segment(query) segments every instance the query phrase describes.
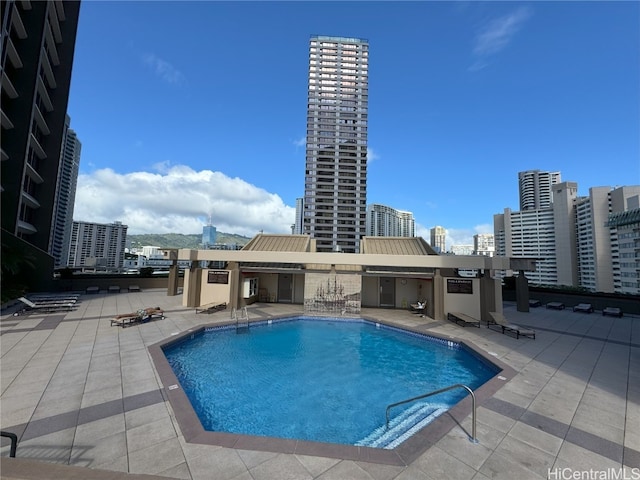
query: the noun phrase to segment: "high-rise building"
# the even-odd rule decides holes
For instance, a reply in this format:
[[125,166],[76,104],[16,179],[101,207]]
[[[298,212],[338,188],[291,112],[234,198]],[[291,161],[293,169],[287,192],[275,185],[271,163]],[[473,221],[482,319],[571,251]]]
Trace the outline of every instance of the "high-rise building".
[[303,234],[304,205],[304,198],[297,198],[296,200],[295,221],[293,227],[292,234]]
[[202,239],[203,248],[207,249],[211,246],[216,244],[217,234],[216,227],[212,225],[212,221],[210,217],[208,225],[203,226],[203,230]]
[[[617,280],[622,267],[627,268],[629,262],[634,262],[635,258],[628,260],[621,260],[620,243],[629,248],[628,232],[620,232],[613,226],[619,222],[626,212],[633,209],[640,193],[640,186],[625,186],[612,189],[606,186],[589,188],[589,197],[581,197],[576,201],[575,214],[577,229],[577,259],[578,281],[580,286],[592,291],[609,292],[622,291],[622,285]],[[610,220],[612,216],[618,220]]]
[[372,236],[395,237],[415,237],[415,221],[412,213],[395,209],[381,204],[370,204],[367,209],[366,236]]
[[549,172],[537,170],[530,170],[518,173],[519,182],[520,210],[527,210],[547,208],[551,206],[552,198],[552,186],[561,181],[561,176],[560,172]]
[[450,252],[451,250],[451,254],[456,255],[472,255],[474,246],[469,244],[458,244],[456,245],[451,245]]
[[640,245],[640,195],[627,197],[627,210],[609,214],[607,225],[610,230],[612,238],[616,238],[612,246],[617,247],[618,255],[613,257],[613,273],[614,291],[626,294],[640,295],[640,258],[637,252]]
[[74,267],[92,267],[110,270],[117,270],[123,267],[126,241],[127,226],[117,221],[111,224],[102,224],[78,221],[74,221],[72,228],[68,265]]
[[495,252],[495,239],[494,234],[475,234],[474,237],[473,255],[490,256],[490,257],[494,256]]
[[[551,206],[547,208],[524,210],[516,212],[506,209],[503,214],[494,215],[494,229],[497,255],[512,257],[532,257],[537,259],[536,272],[526,272],[532,284],[580,287],[592,291],[609,292],[640,293],[636,288],[638,274],[636,270],[635,253],[636,244],[628,239],[638,234],[624,222],[634,215],[629,213],[640,203],[640,186],[628,186],[613,188],[607,186],[590,188],[588,196],[577,197],[578,185],[574,182],[561,182],[553,185]],[[622,281],[622,270],[628,280],[623,287]],[[507,271],[506,276],[514,273]]]
[[440,226],[437,226],[430,229],[430,243],[431,247],[439,253],[444,253],[446,249],[446,229]]
[[65,129],[60,157],[60,164],[57,184],[49,252],[54,258],[55,267],[65,266],[68,259],[74,207],[80,159],[81,145],[74,130],[70,129],[70,119],[67,114],[65,122]]
[[368,108],[368,41],[357,38],[312,36],[310,42],[308,84],[305,188],[303,233],[311,235],[316,241],[316,248],[318,252],[339,251],[356,254],[360,249],[360,238],[365,235],[366,221],[367,124]]
[[50,282],[53,277],[54,260],[49,251],[60,164],[59,160],[63,138],[80,3],[79,1],[48,1],[28,2],[5,0],[0,3],[0,16],[2,24],[1,67],[2,74],[1,123],[1,218],[4,259],[7,248],[16,263],[15,256],[31,259],[21,267],[27,273],[26,264],[37,264],[39,275],[25,275],[24,281],[32,288],[47,288],[40,282]]

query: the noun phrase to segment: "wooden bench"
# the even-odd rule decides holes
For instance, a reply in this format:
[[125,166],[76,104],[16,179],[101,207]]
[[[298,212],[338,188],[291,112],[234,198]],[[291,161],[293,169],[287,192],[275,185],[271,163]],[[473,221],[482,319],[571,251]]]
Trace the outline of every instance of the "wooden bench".
[[108,292],[111,293],[120,293],[120,289],[121,290],[119,286],[109,286],[108,288]]
[[100,292],[100,288],[97,286],[90,286],[86,288],[86,293],[89,294],[97,294]]
[[195,312],[196,314],[201,313],[212,313],[219,310],[226,309],[226,302],[215,302],[207,304],[196,307]]
[[468,325],[472,325],[480,328],[480,320],[474,318],[467,315],[463,313],[457,312],[449,312],[448,315],[448,319],[453,321],[466,327]]
[[128,291],[131,292],[140,292],[141,290],[139,286],[137,285],[131,285],[128,287]]

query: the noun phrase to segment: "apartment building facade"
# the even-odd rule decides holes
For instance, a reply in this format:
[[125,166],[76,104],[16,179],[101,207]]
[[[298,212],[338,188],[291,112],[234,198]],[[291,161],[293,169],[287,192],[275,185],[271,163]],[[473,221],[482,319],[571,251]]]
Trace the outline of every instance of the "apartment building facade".
[[614,291],[626,294],[640,295],[640,196],[634,196],[630,201],[629,210],[610,214],[606,224],[615,238],[614,251],[617,247],[617,257],[615,254],[612,263]]
[[[591,187],[588,196],[579,197],[577,193],[578,187],[575,182],[563,182],[553,185],[553,200],[550,208],[525,210],[514,212],[507,208],[502,214],[494,215],[494,233],[496,240],[496,255],[514,257],[537,257],[536,272],[527,272],[527,277],[532,284],[580,287],[590,291],[640,294],[637,284],[638,272],[637,267],[640,254],[636,252],[636,236],[640,235],[634,226],[632,211],[640,202],[640,186],[608,187]],[[515,272],[506,271],[499,274],[509,276]],[[626,280],[623,289],[622,280],[622,271]]]
[[529,210],[547,208],[551,206],[553,196],[552,191],[553,185],[561,182],[561,176],[560,172],[550,172],[538,170],[527,170],[529,171],[518,172],[520,205],[520,210]]
[[74,221],[72,228],[68,265],[75,268],[86,267],[108,270],[119,270],[123,267],[126,242],[126,237],[128,226],[118,222],[108,224]]
[[23,280],[35,287],[34,282],[53,277],[54,259],[49,253],[60,164],[59,160],[63,138],[80,3],[76,1],[55,1],[27,2],[7,0],[0,3],[0,20],[2,24],[2,41],[1,56],[2,78],[0,111],[2,133],[1,158],[1,216],[3,247],[9,248],[16,255],[34,259],[43,275],[30,275]]
[[60,164],[59,168],[50,241],[49,252],[54,258],[54,267],[63,267],[67,265],[71,233],[73,221],[73,216],[81,151],[81,144],[74,130],[70,128],[70,119],[67,114],[65,122],[65,129],[60,156]]
[[475,234],[473,237],[474,241],[473,250],[473,255],[492,256],[495,254],[495,238],[494,234]]
[[446,229],[441,226],[436,226],[430,229],[430,245],[436,252],[441,253],[445,253],[446,245]]
[[343,37],[311,36],[309,55],[305,184],[303,232],[314,238],[319,252],[340,251],[350,253],[359,253],[361,238],[365,235],[366,221],[367,137],[368,109],[368,40]]
[[379,204],[370,204],[367,208],[366,236],[397,237],[415,237],[415,221],[412,212],[398,210],[388,206]]

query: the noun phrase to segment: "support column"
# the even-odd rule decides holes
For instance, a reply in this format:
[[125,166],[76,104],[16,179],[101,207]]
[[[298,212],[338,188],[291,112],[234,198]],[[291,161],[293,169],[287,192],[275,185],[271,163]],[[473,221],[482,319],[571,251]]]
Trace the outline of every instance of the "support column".
[[516,278],[516,291],[517,311],[522,312],[529,312],[529,299],[528,280],[525,275],[523,270],[520,270],[518,275]]
[[434,273],[433,282],[433,312],[435,320],[445,320],[444,307],[444,279],[441,275],[440,269],[436,268]]
[[177,295],[178,291],[178,281],[179,273],[178,269],[177,260],[173,260],[169,270],[167,296],[173,296]]
[[189,284],[187,294],[187,307],[195,308],[200,306],[201,280],[201,274],[202,270],[199,266],[199,261],[192,261],[189,271],[188,280]]
[[243,280],[240,274],[239,264],[236,262],[229,262],[227,268],[230,272],[229,279],[230,288],[229,299],[229,308],[239,308],[239,301],[240,295],[242,291],[242,285],[239,283]]

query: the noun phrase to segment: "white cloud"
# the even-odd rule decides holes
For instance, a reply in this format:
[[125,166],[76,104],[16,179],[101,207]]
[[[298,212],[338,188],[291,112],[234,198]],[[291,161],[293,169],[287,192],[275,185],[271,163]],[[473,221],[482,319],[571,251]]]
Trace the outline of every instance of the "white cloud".
[[[493,234],[493,225],[487,224],[480,224],[468,229],[445,228],[446,233],[445,242],[445,247],[446,251],[450,251],[452,245],[473,245],[473,238],[474,234],[489,233]],[[428,242],[430,242],[430,231],[431,227],[425,227],[416,223],[416,235],[424,238]]]
[[306,137],[304,136],[300,138],[292,141],[293,145],[294,145],[297,147],[305,147],[306,145]]
[[180,85],[186,82],[186,77],[170,63],[160,58],[154,54],[145,54],[143,57],[143,62],[154,71],[155,74],[168,83],[176,85]]
[[473,52],[476,58],[474,63],[469,70],[476,71],[488,66],[487,58],[498,53],[509,45],[516,33],[520,30],[524,23],[531,15],[531,10],[527,7],[519,7],[518,9],[504,16],[494,19],[483,26],[476,36],[474,40]]
[[208,170],[195,171],[189,167],[181,165],[169,167],[165,162],[157,165],[159,173],[139,172],[120,174],[110,169],[102,169],[89,174],[79,174],[74,213],[74,220],[102,223],[121,221],[129,227],[128,232],[133,234],[148,233],[181,233],[188,234],[201,233],[203,225],[207,223],[209,214],[213,215],[212,222],[219,231],[251,236],[262,230],[266,233],[290,233],[290,226],[294,221],[295,209],[286,205],[277,194],[270,193],[239,178],[231,178],[221,173]]
[[446,248],[448,252],[452,245],[473,245],[473,235],[484,233],[489,233],[493,234],[493,225],[487,224],[479,224],[470,229],[446,229]]
[[378,159],[381,157],[376,153],[375,153],[373,149],[368,147],[367,148],[367,163],[373,162],[373,161]]

